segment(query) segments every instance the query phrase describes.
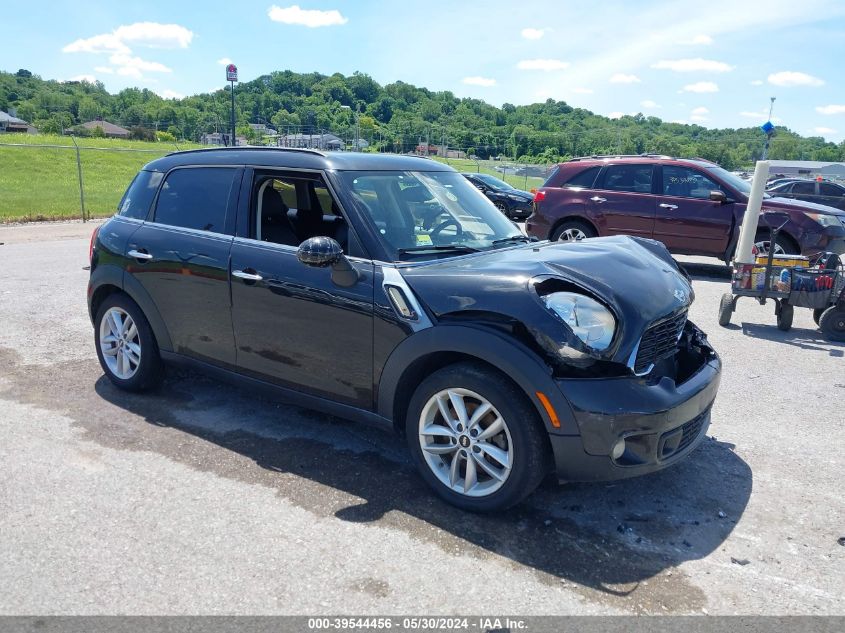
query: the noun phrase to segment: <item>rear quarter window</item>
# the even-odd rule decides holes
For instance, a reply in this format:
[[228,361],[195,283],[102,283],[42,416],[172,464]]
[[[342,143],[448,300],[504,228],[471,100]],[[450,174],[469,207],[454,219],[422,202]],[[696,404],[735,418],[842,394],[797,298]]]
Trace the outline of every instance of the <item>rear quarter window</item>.
[[133,180],[124,195],[118,207],[118,214],[124,217],[136,219],[146,219],[151,205],[163,176],[162,172],[140,171]]
[[600,166],[593,166],[579,172],[567,180],[562,186],[566,188],[591,188],[594,186],[596,178],[601,168]]

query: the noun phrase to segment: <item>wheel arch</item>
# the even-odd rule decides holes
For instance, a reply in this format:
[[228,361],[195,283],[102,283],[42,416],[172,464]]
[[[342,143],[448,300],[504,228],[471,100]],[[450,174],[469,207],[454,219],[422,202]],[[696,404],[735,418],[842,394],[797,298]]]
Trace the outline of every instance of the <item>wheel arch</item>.
[[[502,375],[522,391],[531,403],[547,433],[577,435],[578,429],[571,408],[554,381],[549,368],[531,351],[518,342],[491,328],[442,324],[419,332],[404,340],[391,354],[382,372],[377,392],[377,413],[393,421],[394,429],[401,434],[404,430],[408,404],[415,389],[425,377],[442,368],[458,362],[474,362],[479,363]],[[547,412],[536,393],[541,392],[547,397],[557,416],[560,426],[554,427]]]

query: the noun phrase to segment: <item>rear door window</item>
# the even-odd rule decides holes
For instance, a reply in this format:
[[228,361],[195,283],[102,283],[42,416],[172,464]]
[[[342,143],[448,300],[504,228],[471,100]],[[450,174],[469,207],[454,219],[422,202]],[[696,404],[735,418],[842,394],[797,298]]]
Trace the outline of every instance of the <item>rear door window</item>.
[[804,195],[815,195],[815,182],[798,182],[794,183],[792,188],[791,193],[795,194]]
[[229,196],[236,168],[199,167],[172,170],[167,176],[159,194],[154,217],[156,223],[211,232],[224,233]]
[[144,220],[147,216],[151,205],[163,176],[162,172],[140,171],[135,178],[125,193],[118,207],[118,214],[123,217]]
[[604,175],[602,188],[607,190],[636,193],[652,193],[653,170],[653,166],[648,164],[633,164],[631,165],[611,165],[606,168]]
[[699,199],[709,199],[711,191],[722,190],[720,186],[699,171],[687,167],[663,165],[663,195],[675,197],[681,197]]

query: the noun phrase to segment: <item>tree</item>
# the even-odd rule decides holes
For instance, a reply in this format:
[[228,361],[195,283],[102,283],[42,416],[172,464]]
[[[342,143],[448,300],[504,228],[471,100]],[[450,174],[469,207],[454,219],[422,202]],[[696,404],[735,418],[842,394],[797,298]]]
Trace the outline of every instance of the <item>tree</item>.
[[32,73],[28,70],[24,69],[19,69],[16,74],[17,77],[24,78],[30,78],[32,77]]

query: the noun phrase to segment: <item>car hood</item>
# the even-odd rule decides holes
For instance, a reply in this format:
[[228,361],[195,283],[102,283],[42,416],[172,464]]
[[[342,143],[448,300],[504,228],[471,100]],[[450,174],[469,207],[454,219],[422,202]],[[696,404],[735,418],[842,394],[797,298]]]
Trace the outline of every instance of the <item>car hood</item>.
[[653,322],[688,307],[694,296],[689,282],[661,243],[636,237],[613,236],[568,243],[544,242],[431,262],[401,268],[402,276],[437,319],[465,318],[482,313],[522,324],[530,331],[544,337],[550,337],[560,345],[568,345],[573,341],[570,329],[544,306],[533,286],[539,282],[553,278],[563,282],[562,288],[593,296],[609,307],[617,319],[617,333],[609,349],[594,357],[626,363],[647,326]]
[[773,198],[764,199],[762,203],[763,211],[770,210],[780,211],[783,210],[796,210],[806,212],[823,213],[840,216],[845,216],[845,212],[837,208],[799,199],[779,197],[771,197]]

